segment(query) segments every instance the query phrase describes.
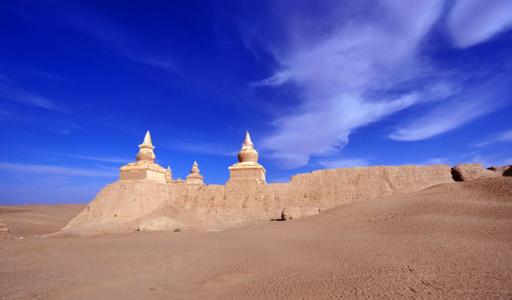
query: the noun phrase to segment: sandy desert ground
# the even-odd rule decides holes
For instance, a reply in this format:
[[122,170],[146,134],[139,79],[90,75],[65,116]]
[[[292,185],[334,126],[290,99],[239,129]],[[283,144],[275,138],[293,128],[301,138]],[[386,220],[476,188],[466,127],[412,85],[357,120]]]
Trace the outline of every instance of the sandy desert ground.
[[438,185],[419,192],[398,196],[373,199],[340,206],[312,217],[282,222],[274,222],[219,232],[176,232],[142,233],[88,237],[42,237],[37,235],[56,231],[83,208],[78,205],[0,207],[0,217],[10,226],[10,237],[0,240],[0,298],[98,299],[185,298],[300,298],[373,297],[512,298],[512,178],[504,177]]

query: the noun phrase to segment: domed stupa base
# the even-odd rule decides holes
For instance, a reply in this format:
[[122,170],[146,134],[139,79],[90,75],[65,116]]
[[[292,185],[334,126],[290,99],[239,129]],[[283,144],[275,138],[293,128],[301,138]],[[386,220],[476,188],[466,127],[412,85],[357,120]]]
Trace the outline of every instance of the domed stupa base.
[[137,162],[133,163],[130,163],[121,167],[120,180],[149,180],[154,181],[160,183],[167,183],[166,178],[166,170],[157,164],[152,162]]
[[242,148],[238,154],[238,158],[239,162],[229,167],[230,173],[230,178],[227,184],[266,184],[265,174],[266,172],[263,166],[258,163],[258,158],[259,156],[256,150],[248,132],[247,131],[245,139],[242,145]]
[[120,174],[120,180],[149,180],[161,183],[167,183],[166,176],[167,170],[154,162],[155,158],[154,151],[153,151],[155,147],[152,144],[151,136],[148,130],[145,136],[143,142],[139,147],[139,152],[136,157],[136,162],[130,163],[121,167]]
[[203,176],[202,176],[198,174],[191,174],[186,177],[186,183],[189,184],[195,184],[204,185],[204,180]]
[[196,161],[194,161],[194,162],[189,175],[186,177],[186,181],[184,181],[188,184],[193,184],[204,185],[204,181],[203,180],[204,178],[200,173],[199,167]]
[[265,175],[266,173],[264,167],[258,164],[250,164],[238,163],[229,167],[230,175],[229,182],[228,180],[227,184],[266,184],[266,179]]

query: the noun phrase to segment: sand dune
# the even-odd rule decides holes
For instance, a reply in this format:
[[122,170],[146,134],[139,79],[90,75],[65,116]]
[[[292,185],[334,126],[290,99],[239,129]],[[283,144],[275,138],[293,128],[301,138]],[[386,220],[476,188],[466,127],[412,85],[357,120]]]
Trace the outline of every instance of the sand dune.
[[4,220],[4,222],[8,224],[10,232],[14,235],[19,236],[24,236],[44,234],[57,231],[67,224],[67,222],[82,210],[85,205],[24,205],[20,206],[0,206],[0,218]]
[[0,214],[11,230],[11,239],[0,241],[0,298],[15,298],[101,299],[126,298],[266,298],[275,297],[298,298],[331,298],[344,296],[379,297],[497,297],[512,298],[512,182],[512,178],[501,177],[482,179],[468,182],[441,184],[419,192],[398,196],[376,198],[340,206],[315,216],[291,221],[270,223],[218,232],[140,233],[89,237],[39,237],[34,235],[56,231],[81,210],[80,206],[54,206],[0,207]]

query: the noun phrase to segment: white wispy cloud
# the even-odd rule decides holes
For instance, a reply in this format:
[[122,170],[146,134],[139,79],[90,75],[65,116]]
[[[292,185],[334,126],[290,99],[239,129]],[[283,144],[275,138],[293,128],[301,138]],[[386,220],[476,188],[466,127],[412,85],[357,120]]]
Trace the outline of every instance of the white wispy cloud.
[[[283,13],[286,42],[276,41],[269,52],[279,64],[273,75],[251,85],[258,87],[276,88],[291,82],[297,89],[300,101],[292,113],[281,114],[272,124],[275,129],[263,140],[262,147],[285,168],[293,168],[306,165],[312,157],[321,157],[331,155],[347,144],[352,133],[357,129],[379,121],[411,107],[422,105],[415,120],[405,120],[390,136],[393,140],[412,141],[430,138],[459,127],[483,115],[500,108],[503,102],[491,93],[486,95],[484,89],[467,91],[466,78],[476,74],[457,74],[456,70],[442,70],[423,53],[429,42],[429,34],[437,23],[443,26],[444,8],[451,8],[445,0],[405,1],[392,1],[384,0],[372,2],[372,6],[334,2],[331,12],[343,12],[343,18],[335,13],[327,13],[320,21],[315,13],[308,20],[309,12],[290,13],[295,7],[287,6],[287,11]],[[490,85],[499,81],[491,78],[487,87],[491,90],[497,87]],[[300,16],[287,19],[287,15]],[[484,18],[483,23],[491,21]]]
[[506,104],[507,99],[507,95],[502,94],[503,86],[509,82],[505,79],[497,77],[490,80],[476,87],[472,88],[438,105],[433,109],[404,125],[396,129],[390,136],[391,139],[402,141],[416,141],[426,139],[449,131],[459,127],[479,117],[502,107]]
[[[417,48],[441,14],[443,1],[437,0],[416,2],[404,1],[380,1],[371,9],[369,18],[350,18],[343,23],[325,20],[321,22],[337,24],[331,30],[322,32],[292,31],[303,26],[288,26],[290,43],[282,47],[283,51],[274,57],[282,66],[272,75],[255,85],[275,87],[288,82],[293,82],[299,86],[302,91],[302,101],[293,114],[281,116],[274,123],[275,131],[263,140],[263,147],[285,167],[292,168],[307,164],[311,156],[329,154],[347,144],[350,134],[356,129],[374,122],[424,101],[436,90],[433,86],[439,86],[437,82],[417,90],[398,93],[386,93],[389,89],[409,81],[429,71],[417,55]],[[308,19],[303,22],[308,25]]]
[[512,1],[508,0],[457,0],[448,17],[448,28],[456,46],[462,48],[469,47],[485,41],[497,34],[512,26]]
[[293,168],[307,164],[311,155],[325,155],[331,153],[347,144],[349,139],[349,135],[353,129],[369,124],[398,111],[413,105],[420,97],[416,94],[409,94],[393,100],[374,102],[366,102],[360,98],[360,95],[341,95],[326,102],[322,102],[325,106],[307,109],[302,113],[277,120],[275,124],[278,128],[274,135],[266,137],[263,143],[263,149],[271,152],[271,156],[279,160],[284,168]]
[[512,142],[512,129],[510,129],[502,132],[494,136],[492,139],[493,142]]
[[13,101],[27,105],[32,106],[63,113],[69,113],[70,109],[64,105],[48,98],[44,96],[32,93],[17,89],[5,88],[0,92],[0,97]]
[[170,148],[186,152],[203,154],[221,156],[236,156],[239,150],[229,150],[225,147],[217,144],[209,143],[198,143],[182,141],[174,141],[171,143],[165,144],[163,142],[162,147],[166,148]]
[[119,175],[116,173],[111,171],[86,169],[80,168],[69,167],[49,165],[27,164],[23,164],[4,162],[0,162],[0,171],[4,172],[15,173],[45,174],[52,175],[74,176],[87,177],[113,177]]
[[0,116],[9,116],[13,115],[13,113],[8,111],[2,110],[0,110]]
[[480,142],[473,145],[471,146],[476,147],[481,147],[497,143],[508,143],[512,142],[512,129],[509,129],[493,135],[488,138],[485,140]]
[[87,155],[70,154],[66,153],[61,153],[51,152],[47,154],[62,157],[66,157],[79,159],[84,160],[113,163],[127,163],[134,160],[132,159],[117,157],[93,156]]
[[68,81],[69,79],[63,76],[53,73],[40,69],[33,67],[29,67],[29,70],[34,73],[34,74],[43,78],[51,80],[64,81]]

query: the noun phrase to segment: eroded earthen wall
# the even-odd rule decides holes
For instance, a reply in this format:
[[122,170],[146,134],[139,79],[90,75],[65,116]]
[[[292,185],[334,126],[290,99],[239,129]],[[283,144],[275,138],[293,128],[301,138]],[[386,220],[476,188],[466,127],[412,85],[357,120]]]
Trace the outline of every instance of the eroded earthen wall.
[[436,184],[449,182],[453,181],[450,167],[446,165],[418,166],[408,166],[365,167],[324,170],[315,171],[311,173],[297,175],[292,177],[290,190],[288,196],[289,200],[298,204],[316,206],[323,209],[358,200],[411,192],[420,190]]
[[199,185],[177,184],[162,184],[145,180],[119,181],[104,188],[82,213],[73,220],[65,229],[71,231],[79,231],[83,229],[110,231],[135,230],[140,222],[152,218],[165,216],[178,221],[186,227],[196,229],[222,229],[262,221],[280,218],[282,209],[289,206],[315,207],[324,210],[345,203],[371,198],[417,191],[434,185],[453,181],[450,167],[445,165],[425,166],[371,167],[324,170],[293,176],[290,183],[264,185],[260,184]]

